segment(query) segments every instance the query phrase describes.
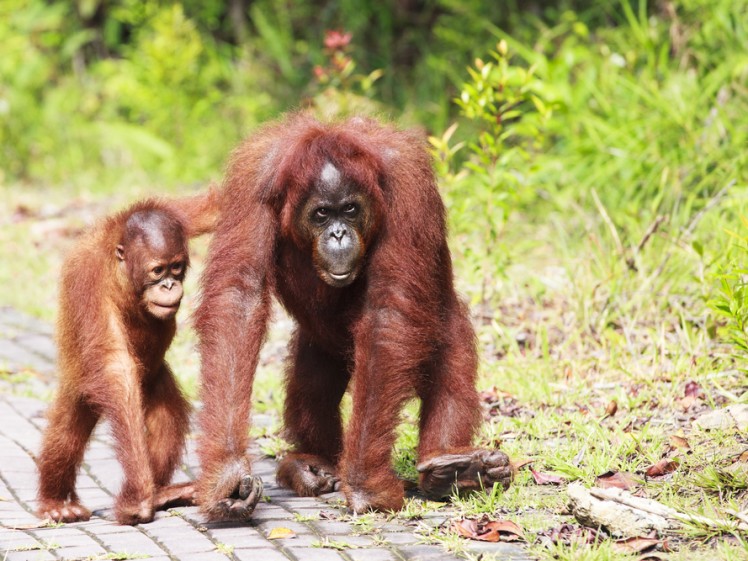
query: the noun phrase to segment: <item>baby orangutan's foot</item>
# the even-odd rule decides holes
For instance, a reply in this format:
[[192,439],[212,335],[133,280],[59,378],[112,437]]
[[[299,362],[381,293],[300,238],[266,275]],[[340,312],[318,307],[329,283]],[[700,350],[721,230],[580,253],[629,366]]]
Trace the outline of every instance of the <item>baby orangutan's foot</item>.
[[118,523],[124,525],[133,525],[151,522],[154,518],[155,511],[153,503],[153,497],[149,496],[148,498],[140,500],[129,500],[120,498],[115,505],[114,513]]
[[77,501],[51,500],[46,500],[42,502],[37,510],[37,514],[40,518],[58,522],[70,523],[81,521],[88,521],[91,516],[91,512]]
[[392,484],[381,488],[378,486],[379,491],[370,491],[363,488],[354,488],[347,485],[343,485],[343,491],[346,497],[347,505],[352,512],[359,514],[371,511],[388,512],[402,509],[404,502],[404,488],[401,481],[394,480]]

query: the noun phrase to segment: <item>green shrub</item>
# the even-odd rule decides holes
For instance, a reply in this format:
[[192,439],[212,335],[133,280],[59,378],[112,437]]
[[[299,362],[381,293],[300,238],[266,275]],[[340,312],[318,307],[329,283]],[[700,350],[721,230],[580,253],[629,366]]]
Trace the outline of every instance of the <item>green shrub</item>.
[[548,91],[532,69],[516,64],[509,55],[506,42],[502,40],[490,54],[488,63],[479,58],[468,70],[470,78],[463,86],[460,96],[456,100],[462,115],[472,122],[471,137],[466,142],[449,146],[457,126],[451,127],[441,138],[431,137],[439,173],[443,178],[446,202],[450,209],[452,234],[459,239],[464,252],[461,257],[469,262],[468,268],[483,276],[472,280],[486,286],[485,279],[503,275],[509,253],[503,245],[501,234],[509,214],[526,198],[534,198],[528,172],[536,155],[547,142],[545,130],[554,104],[547,99]]

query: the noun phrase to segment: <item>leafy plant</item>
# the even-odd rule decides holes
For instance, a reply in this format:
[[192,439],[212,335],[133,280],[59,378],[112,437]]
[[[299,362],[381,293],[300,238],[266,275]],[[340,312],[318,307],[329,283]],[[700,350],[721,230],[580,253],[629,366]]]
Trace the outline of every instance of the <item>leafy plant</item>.
[[380,68],[365,75],[356,72],[356,63],[352,55],[351,43],[352,33],[335,30],[329,30],[325,32],[324,45],[325,64],[315,66],[313,71],[318,92],[313,96],[312,101],[318,112],[328,118],[358,114],[371,114],[377,112],[378,106],[373,100],[374,84],[384,73]]
[[[510,254],[502,243],[502,232],[508,216],[530,188],[527,171],[532,154],[541,149],[546,141],[545,127],[552,114],[553,103],[546,98],[546,89],[533,68],[519,63],[509,55],[507,42],[502,39],[489,54],[490,61],[477,60],[468,70],[470,80],[464,84],[460,96],[455,100],[462,113],[474,126],[469,139],[455,146],[449,146],[456,129],[452,127],[440,138],[430,138],[440,170],[445,177],[445,197],[451,210],[453,236],[465,238],[462,244],[467,248],[481,248],[474,254],[468,250],[463,256],[475,264],[470,268],[482,271],[485,279],[478,280],[486,288],[485,278],[501,276]],[[467,150],[466,160],[456,157],[465,146]]]
[[[738,256],[721,265],[715,277],[716,291],[709,304],[716,314],[725,321],[722,332],[727,340],[735,347],[743,361],[748,349],[748,269],[744,263],[748,255],[748,238],[732,233],[734,241],[733,253],[737,252]],[[748,226],[748,219],[742,218],[744,226]]]

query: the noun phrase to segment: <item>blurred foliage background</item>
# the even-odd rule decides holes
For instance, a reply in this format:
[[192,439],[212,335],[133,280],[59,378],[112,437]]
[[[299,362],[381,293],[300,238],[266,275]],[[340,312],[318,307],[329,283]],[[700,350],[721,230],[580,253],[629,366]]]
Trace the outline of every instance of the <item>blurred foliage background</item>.
[[[516,288],[507,272],[515,263],[557,265],[579,285],[579,263],[591,273],[589,284],[575,287],[578,294],[620,295],[620,314],[630,314],[633,300],[625,286],[645,287],[648,297],[663,287],[686,291],[702,308],[709,303],[734,330],[742,331],[748,302],[743,302],[744,215],[748,134],[748,0],[546,0],[497,2],[493,0],[226,0],[0,0],[0,187],[7,205],[17,204],[18,192],[102,195],[182,190],[219,178],[228,152],[258,124],[292,108],[310,108],[327,117],[365,112],[423,128],[429,135],[444,196],[450,211],[452,241],[464,290],[472,301],[492,307]],[[578,301],[581,315],[597,313],[598,329],[610,324],[615,298],[592,304]],[[2,257],[14,259],[28,234],[4,233],[4,241],[16,243]],[[26,278],[16,271],[0,273],[0,281]]]

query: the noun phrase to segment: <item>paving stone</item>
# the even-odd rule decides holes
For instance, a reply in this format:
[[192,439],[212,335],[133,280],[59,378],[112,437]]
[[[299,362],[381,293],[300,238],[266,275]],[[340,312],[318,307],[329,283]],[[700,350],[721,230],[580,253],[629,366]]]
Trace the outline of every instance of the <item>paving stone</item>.
[[43,543],[50,544],[54,543],[61,547],[84,546],[92,546],[97,545],[95,541],[81,530],[74,528],[66,528],[56,528],[36,530],[33,533],[38,540]]
[[288,550],[292,555],[298,559],[306,559],[316,561],[340,561],[344,559],[338,551],[332,549],[305,547],[289,547]]
[[334,521],[322,520],[320,521],[313,521],[309,523],[314,527],[316,531],[322,535],[348,535],[357,530],[349,523]]
[[398,550],[404,557],[410,561],[441,561],[458,560],[459,558],[446,552],[441,548],[428,545],[409,545],[398,548]]
[[365,548],[372,547],[375,543],[375,537],[370,535],[350,535],[345,536],[341,536],[338,538],[333,538],[334,540],[338,540],[345,543],[353,546]]
[[32,546],[36,546],[40,545],[38,540],[18,530],[0,529],[0,551],[3,551]]
[[22,334],[15,338],[15,343],[30,351],[33,354],[37,355],[43,360],[48,363],[54,363],[57,355],[56,346],[52,339],[45,335],[34,333]]
[[350,557],[352,561],[399,561],[399,560],[392,551],[382,548],[370,548],[368,549],[346,550],[346,554]]
[[276,505],[263,504],[257,506],[252,516],[253,520],[257,523],[260,524],[271,521],[294,519],[294,513],[288,511]]
[[196,532],[192,535],[184,534],[180,535],[166,534],[161,534],[157,539],[164,549],[170,554],[177,556],[181,554],[207,552],[215,550],[216,544],[206,537]]
[[475,542],[471,542],[468,548],[471,553],[478,555],[482,554],[508,561],[529,561],[534,559],[517,547],[511,544],[505,543]]
[[[98,536],[111,534],[122,535],[140,534],[141,530],[137,527],[131,526],[120,525],[115,522],[98,518],[92,517],[90,521],[85,523],[87,532]],[[92,524],[93,521],[96,524]]]
[[319,508],[319,499],[315,498],[299,497],[291,497],[281,500],[273,501],[282,507],[295,510],[301,508],[312,508],[316,507]]
[[270,542],[263,538],[255,536],[240,536],[235,535],[231,536],[211,536],[214,542],[235,548],[265,548],[270,546]]
[[226,561],[231,558],[231,556],[217,551],[212,552],[190,553],[183,553],[178,556],[179,561]]
[[56,559],[50,551],[39,550],[35,551],[9,551],[4,553],[2,559],[5,561],[53,561]]
[[107,552],[100,546],[94,543],[93,545],[79,546],[57,548],[53,550],[55,556],[65,560],[74,559],[86,559],[90,557],[94,557],[107,554]]
[[415,544],[419,539],[418,537],[409,532],[400,532],[396,533],[392,532],[386,532],[381,534],[382,539],[384,539],[388,544],[398,545]]
[[[240,561],[288,561],[291,559],[278,550],[267,548],[256,548],[252,549],[234,549],[233,556]],[[316,558],[308,557],[308,559],[316,561]]]
[[392,522],[388,522],[380,526],[381,531],[388,532],[395,532],[412,531],[412,528],[401,524],[397,524]]
[[106,548],[110,552],[138,554],[152,556],[166,555],[166,551],[154,541],[145,535],[138,532],[136,533],[127,533],[99,534],[97,537]]
[[291,520],[271,520],[271,521],[260,523],[257,526],[258,530],[266,536],[275,528],[286,528],[291,530],[298,535],[312,534],[312,530],[309,527],[302,523]]
[[51,325],[36,319],[13,308],[3,305],[0,309],[0,324],[10,327],[13,327],[23,332],[33,332],[46,334],[52,336],[53,330]]
[[278,547],[312,547],[320,543],[320,538],[317,536],[309,534],[305,535],[298,535],[293,538],[278,539],[270,540]]
[[51,373],[53,369],[53,365],[47,360],[31,352],[23,347],[12,341],[4,340],[0,340],[0,361],[5,362],[5,368],[12,372],[18,372],[27,369],[43,373]]
[[280,502],[281,500],[293,497],[293,492],[284,488],[279,487],[275,485],[271,485],[263,479],[264,487],[263,494],[271,499],[271,504],[275,504],[276,502]]
[[267,541],[265,534],[256,528],[244,525],[245,526],[225,526],[208,528],[207,535],[219,541],[225,540],[244,541]]
[[38,518],[28,513],[25,512],[21,513],[14,513],[11,515],[4,515],[0,516],[0,526],[8,528],[22,528],[33,524],[38,523]]

